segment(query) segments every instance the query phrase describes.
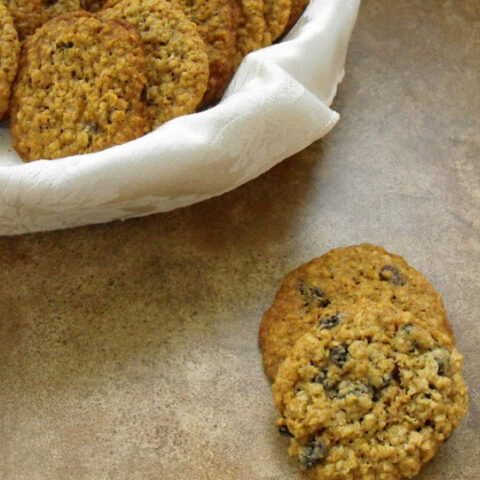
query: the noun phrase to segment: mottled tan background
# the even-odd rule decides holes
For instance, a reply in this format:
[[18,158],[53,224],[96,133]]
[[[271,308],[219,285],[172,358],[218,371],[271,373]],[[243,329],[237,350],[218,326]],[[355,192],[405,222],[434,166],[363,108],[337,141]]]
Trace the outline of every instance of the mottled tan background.
[[383,245],[423,271],[443,295],[461,350],[466,356],[465,373],[470,389],[470,414],[419,478],[426,480],[478,480],[480,476],[480,307],[480,5],[478,1],[366,0],[363,4],[347,60],[347,74],[334,105],[343,117],[330,136],[232,193],[184,210],[121,223],[0,240],[0,480],[206,479],[277,480],[304,478],[287,456],[287,440],[276,433],[269,383],[263,373],[256,339],[258,322],[286,271],[333,247],[367,241]]

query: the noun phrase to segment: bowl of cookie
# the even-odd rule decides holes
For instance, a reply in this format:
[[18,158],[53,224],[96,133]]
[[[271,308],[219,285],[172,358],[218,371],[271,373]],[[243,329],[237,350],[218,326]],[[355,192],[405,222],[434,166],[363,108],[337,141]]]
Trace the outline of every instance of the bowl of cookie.
[[226,192],[254,178],[327,133],[340,117],[329,107],[344,73],[345,55],[360,1],[354,0],[290,0],[56,0],[8,0],[0,5],[0,188],[0,234],[12,234],[69,227],[150,214],[180,207]]

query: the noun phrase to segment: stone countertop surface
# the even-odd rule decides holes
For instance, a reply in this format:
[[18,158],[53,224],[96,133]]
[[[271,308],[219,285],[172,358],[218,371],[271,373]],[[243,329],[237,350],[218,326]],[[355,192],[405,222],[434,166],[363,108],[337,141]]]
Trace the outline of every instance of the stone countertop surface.
[[480,474],[480,6],[479,1],[415,0],[365,0],[362,6],[348,55],[345,78],[333,106],[343,117],[331,134],[254,181],[225,195],[179,211],[127,221],[57,232],[0,239],[0,480],[122,480],[205,480],[209,479],[274,480],[305,479],[287,454],[288,440],[277,433],[269,383],[263,372],[257,341],[258,324],[286,272],[334,247],[365,242],[383,245],[423,272],[442,294],[460,349],[465,356],[465,376],[469,386],[470,410],[465,420],[417,478],[424,480],[479,480]]

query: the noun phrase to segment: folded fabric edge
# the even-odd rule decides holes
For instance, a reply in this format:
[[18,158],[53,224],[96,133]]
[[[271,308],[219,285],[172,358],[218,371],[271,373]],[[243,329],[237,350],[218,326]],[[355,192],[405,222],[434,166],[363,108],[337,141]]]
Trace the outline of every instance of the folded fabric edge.
[[[182,194],[175,198],[149,194],[144,196],[138,195],[134,201],[119,202],[115,198],[93,203],[90,208],[83,207],[81,215],[77,216],[77,212],[64,211],[59,207],[52,205],[51,212],[46,208],[38,207],[35,196],[23,195],[21,193],[32,187],[49,188],[48,178],[41,179],[33,175],[27,175],[22,180],[28,185],[21,185],[23,181],[10,186],[17,192],[9,198],[4,198],[0,205],[0,234],[9,235],[39,231],[45,231],[78,226],[88,224],[102,223],[118,219],[123,219],[148,215],[153,213],[162,212],[182,207],[226,193],[259,176],[284,159],[303,149],[326,134],[337,122],[339,118],[338,114],[324,105],[326,122],[321,124],[312,135],[301,139],[280,154],[273,157],[263,164],[261,168],[256,168],[246,176],[227,185],[217,185],[215,189],[207,193]],[[63,167],[70,171],[70,176],[78,181],[79,177],[93,166],[93,170],[98,170],[99,164],[88,165],[83,157],[81,163],[69,165],[67,161]],[[343,67],[337,74],[328,103],[332,101],[338,85],[344,76]],[[196,115],[208,114],[213,115],[213,109]],[[0,170],[0,183],[1,185],[2,169],[8,168],[3,166]],[[70,199],[75,203],[75,192]],[[186,120],[179,117],[178,121]]]

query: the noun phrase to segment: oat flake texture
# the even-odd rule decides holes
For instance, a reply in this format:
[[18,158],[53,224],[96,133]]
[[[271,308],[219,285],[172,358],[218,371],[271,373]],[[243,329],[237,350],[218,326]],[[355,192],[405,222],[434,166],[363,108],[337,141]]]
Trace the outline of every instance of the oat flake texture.
[[468,403],[466,386],[462,376],[463,357],[454,347],[450,338],[443,332],[432,327],[430,323],[389,305],[362,299],[356,305],[333,305],[323,311],[324,317],[296,342],[279,369],[273,387],[274,400],[280,415],[278,422],[280,429],[291,436],[289,452],[314,480],[357,480],[361,479],[382,480],[398,480],[416,475],[424,464],[433,458],[438,448],[459,424],[467,410]]
[[66,13],[46,23],[24,42],[20,58],[17,77],[13,88],[10,109],[10,123],[14,147],[26,162],[42,158],[55,159],[80,152],[87,153],[103,150],[113,145],[122,144],[140,136],[149,130],[144,104],[141,100],[141,93],[146,83],[145,60],[140,35],[130,24],[113,20],[102,22],[92,14],[80,11]]
[[185,206],[229,191],[267,171],[277,163],[303,149],[326,134],[338,121],[339,115],[329,108],[343,75],[346,52],[359,7],[359,0],[312,0],[300,19],[281,43],[247,54],[218,105],[199,113],[181,116],[167,122],[154,131],[133,141],[98,152],[47,161],[23,163],[13,149],[6,124],[0,125],[0,234],[4,235],[57,229],[146,215]]
[[453,334],[440,295],[422,274],[407,264],[402,257],[388,252],[381,247],[365,244],[334,249],[292,271],[285,277],[273,303],[263,316],[259,331],[259,340],[262,351],[265,370],[270,379],[274,379],[279,365],[296,342],[323,314],[324,310],[334,304],[354,304],[364,297],[379,304],[393,305],[399,309],[410,313],[445,333],[454,342]]
[[124,0],[98,14],[100,18],[127,21],[139,30],[147,60],[147,74],[146,107],[152,127],[157,127],[165,122],[178,116],[193,113],[200,102],[206,90],[208,79],[208,59],[205,45],[198,33],[196,27],[181,11],[176,9],[168,1],[152,0]]
[[12,82],[13,82],[17,71],[20,46],[17,33],[14,27],[13,20],[6,6],[0,2],[0,120],[8,109],[8,105]]

